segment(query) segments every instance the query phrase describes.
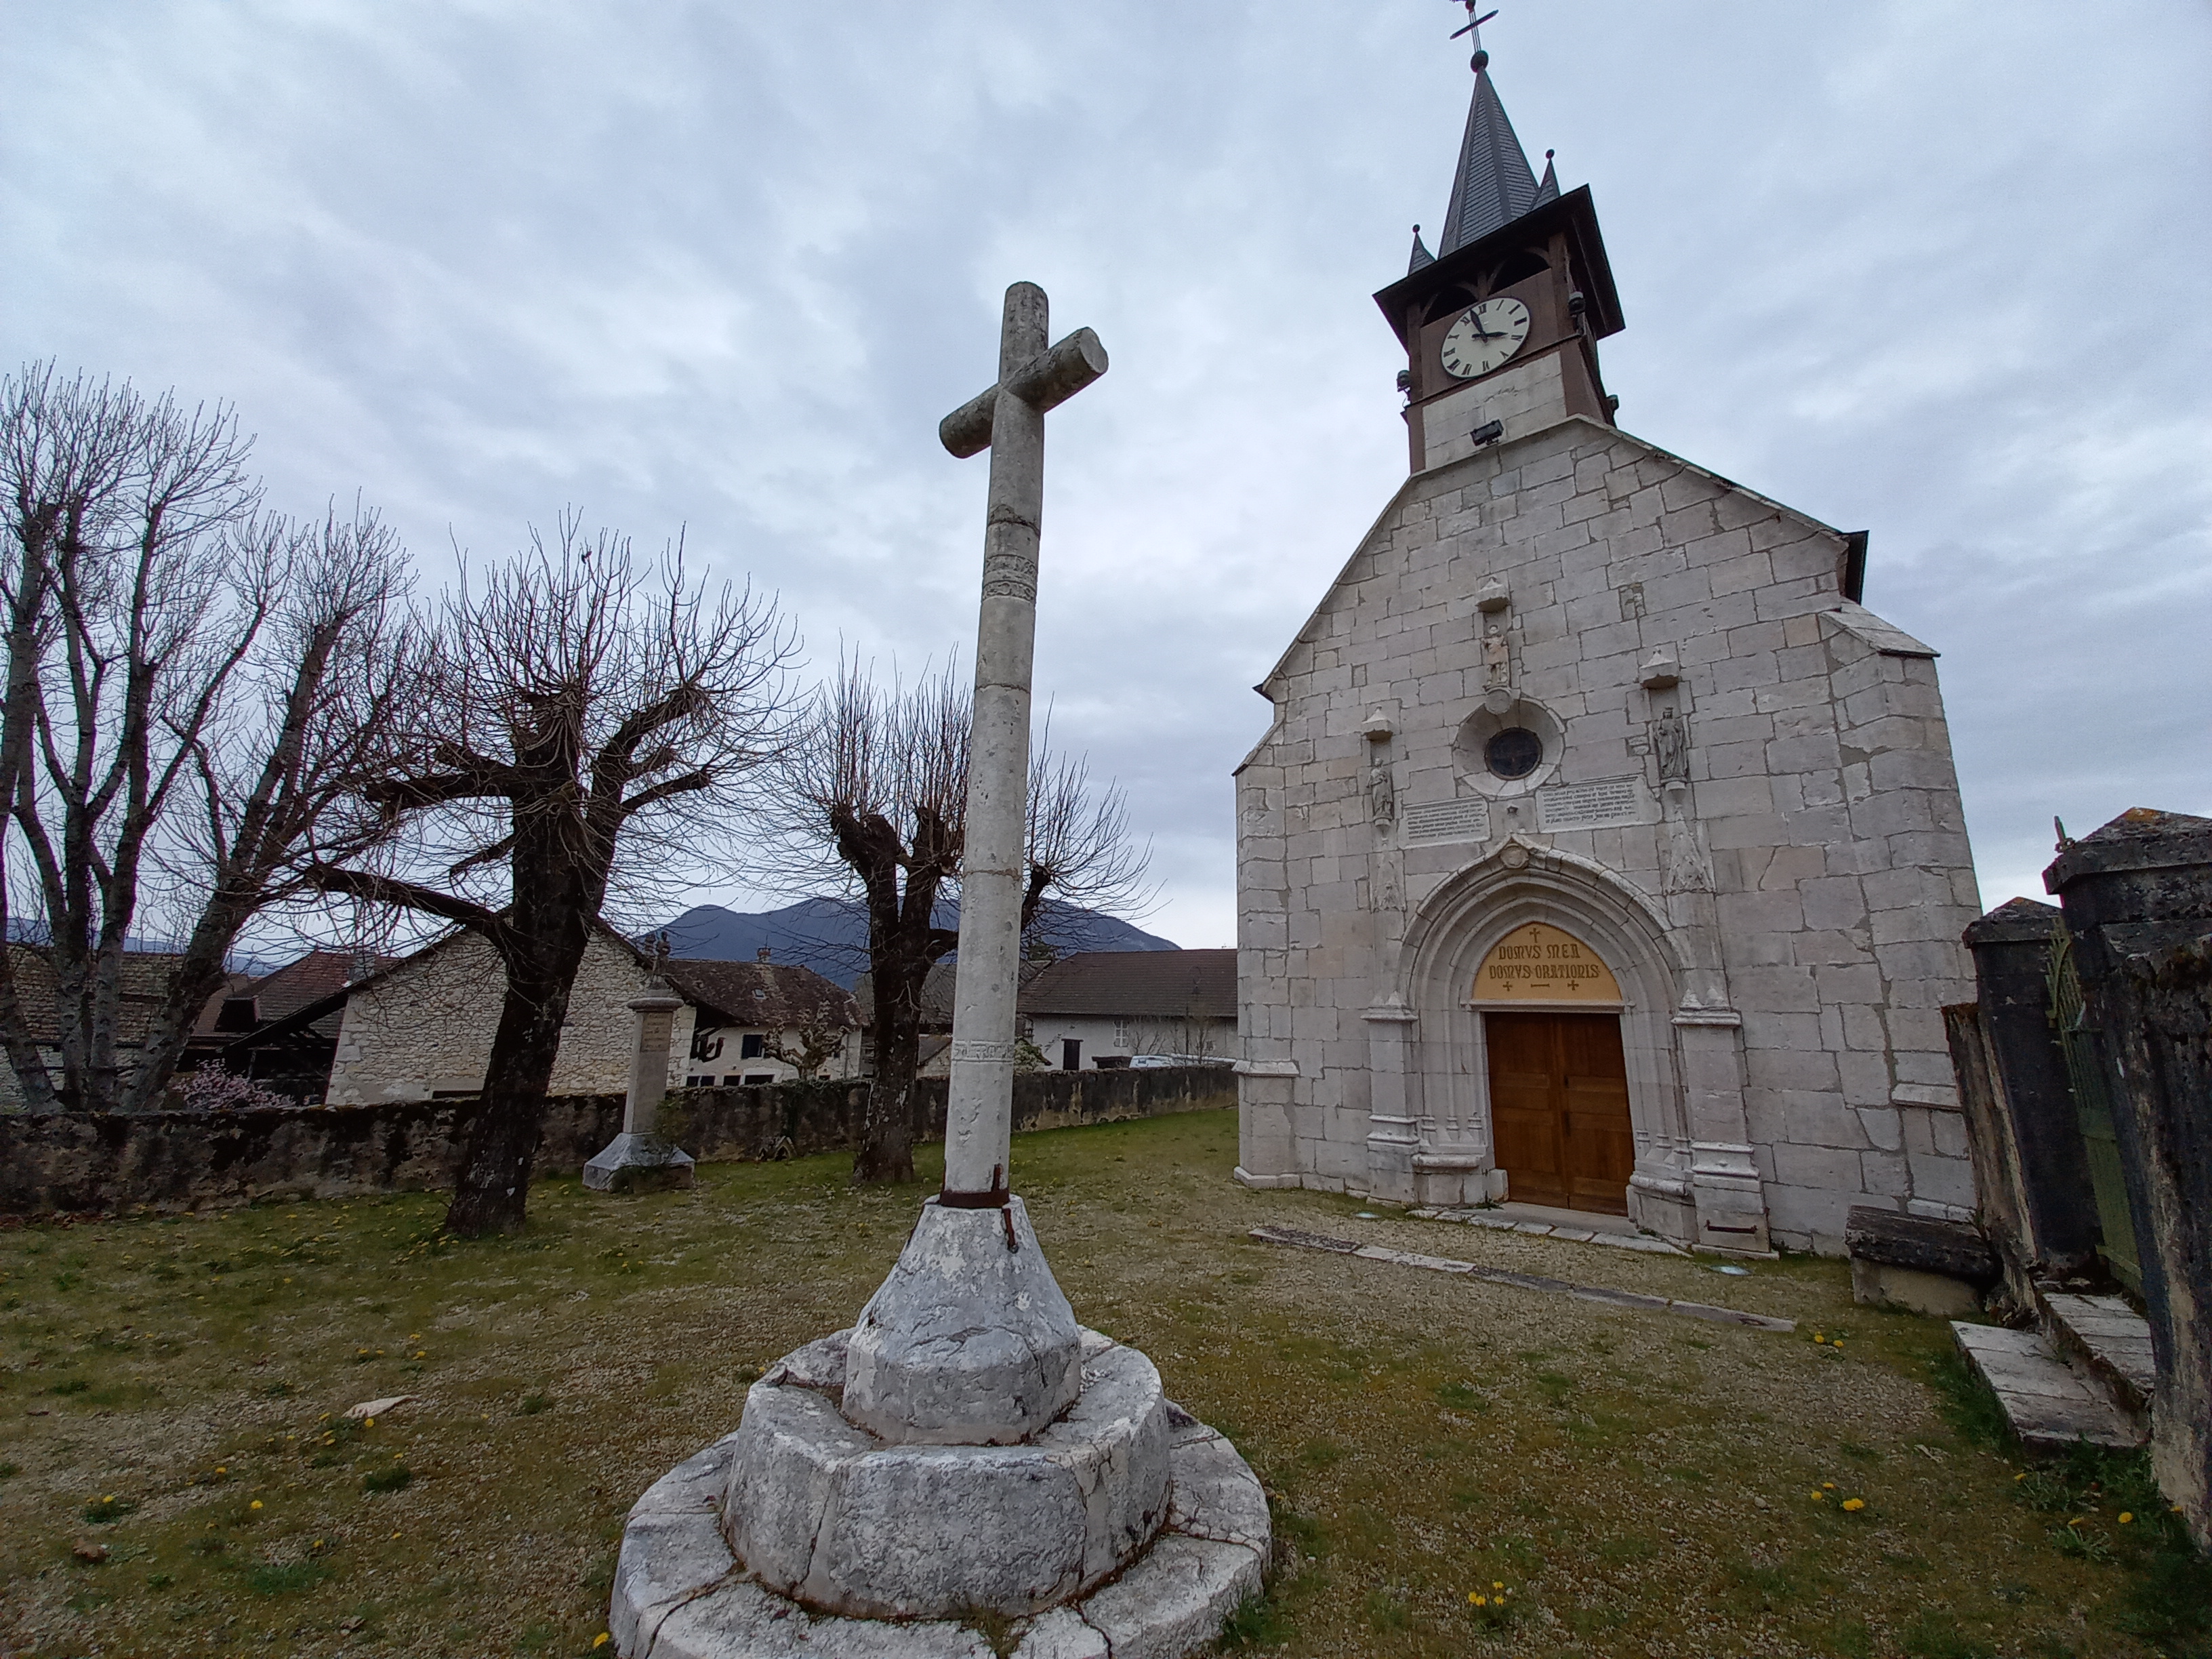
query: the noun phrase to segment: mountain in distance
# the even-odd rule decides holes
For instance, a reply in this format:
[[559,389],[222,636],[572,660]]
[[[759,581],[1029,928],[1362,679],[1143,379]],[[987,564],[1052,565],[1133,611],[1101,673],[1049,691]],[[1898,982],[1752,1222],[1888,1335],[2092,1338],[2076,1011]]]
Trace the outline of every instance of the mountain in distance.
[[[771,950],[773,961],[807,966],[848,990],[866,964],[867,927],[865,907],[855,899],[812,898],[765,913],[738,913],[714,904],[694,907],[665,925],[672,957],[753,961],[761,948]],[[1060,957],[1098,951],[1176,951],[1178,945],[1107,915],[1047,899],[1031,936],[1049,944]],[[941,904],[936,921],[947,928],[957,927],[957,903]]]

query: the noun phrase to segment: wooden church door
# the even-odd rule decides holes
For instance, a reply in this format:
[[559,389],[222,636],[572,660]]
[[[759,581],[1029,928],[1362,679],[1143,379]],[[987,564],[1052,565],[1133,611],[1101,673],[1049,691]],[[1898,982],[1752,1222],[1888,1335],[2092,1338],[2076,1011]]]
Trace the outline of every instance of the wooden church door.
[[1626,1191],[1635,1164],[1619,1017],[1607,1014],[1489,1012],[1485,1015],[1492,1120],[1497,1164],[1508,1174],[1508,1200],[1614,1214],[1626,1214]]

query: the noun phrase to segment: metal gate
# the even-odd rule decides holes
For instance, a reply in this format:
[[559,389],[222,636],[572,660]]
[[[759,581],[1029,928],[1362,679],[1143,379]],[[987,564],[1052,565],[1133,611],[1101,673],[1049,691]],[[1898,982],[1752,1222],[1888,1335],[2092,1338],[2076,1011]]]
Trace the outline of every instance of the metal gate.
[[2050,1018],[2060,1043],[2081,1133],[2103,1238],[2102,1252],[2112,1273],[2135,1296],[2142,1295],[2141,1268],[2096,1032],[2087,1023],[2069,935],[2062,926],[2052,935],[2048,976]]

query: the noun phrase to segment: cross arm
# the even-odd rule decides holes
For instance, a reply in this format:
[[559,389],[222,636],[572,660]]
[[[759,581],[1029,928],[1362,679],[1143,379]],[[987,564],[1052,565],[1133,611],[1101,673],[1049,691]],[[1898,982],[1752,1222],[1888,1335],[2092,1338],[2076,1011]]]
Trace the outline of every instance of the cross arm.
[[945,418],[939,431],[944,447],[956,458],[968,459],[989,447],[997,400],[1002,391],[1009,392],[1041,411],[1049,411],[1102,376],[1109,366],[1107,353],[1094,331],[1085,326],[1030,360],[1001,383],[994,385]]

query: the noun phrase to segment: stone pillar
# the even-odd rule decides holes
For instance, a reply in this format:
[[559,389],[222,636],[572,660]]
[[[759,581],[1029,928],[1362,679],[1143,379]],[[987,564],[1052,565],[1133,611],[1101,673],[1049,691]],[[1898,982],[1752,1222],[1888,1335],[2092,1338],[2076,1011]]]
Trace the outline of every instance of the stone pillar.
[[675,1012],[684,1005],[656,977],[640,997],[627,1004],[637,1018],[623,1131],[584,1167],[583,1184],[587,1189],[606,1193],[691,1188],[695,1181],[695,1161],[658,1133],[658,1108],[667,1093],[671,1041]]
[[1411,1111],[1407,1097],[1407,1053],[1418,1016],[1395,1001],[1365,1011],[1362,1017],[1367,1026],[1370,1068],[1370,1129],[1366,1139],[1369,1189],[1373,1197],[1385,1201],[1411,1204],[1420,1196],[1416,1190],[1416,1161],[1423,1148],[1419,1122]]
[[2157,1375],[2152,1405],[2154,1468],[2162,1489],[2181,1509],[2197,1544],[2212,1548],[2212,820],[2136,809],[2064,848],[2045,873],[2045,887],[2061,899],[2089,1019],[2096,1026],[2135,1228]]
[[[1975,961],[1978,994],[1971,1034],[1964,1019],[1950,1020],[1954,1065],[1960,1075],[1962,1103],[1967,1110],[1985,1224],[2008,1256],[2008,1277],[2066,1276],[2090,1265],[2100,1237],[2081,1129],[2060,1045],[2051,1024],[2049,973],[2051,941],[2062,922],[2057,908],[2016,898],[1971,924],[1962,935]],[[1977,1073],[1985,1070],[1989,1085],[1985,1099]]]
[[1696,1247],[1723,1252],[1759,1255],[1771,1249],[1761,1179],[1748,1139],[1745,1108],[1740,1015],[1728,1009],[1684,1009],[1674,1017],[1691,1140],[1690,1182],[1696,1210]]

